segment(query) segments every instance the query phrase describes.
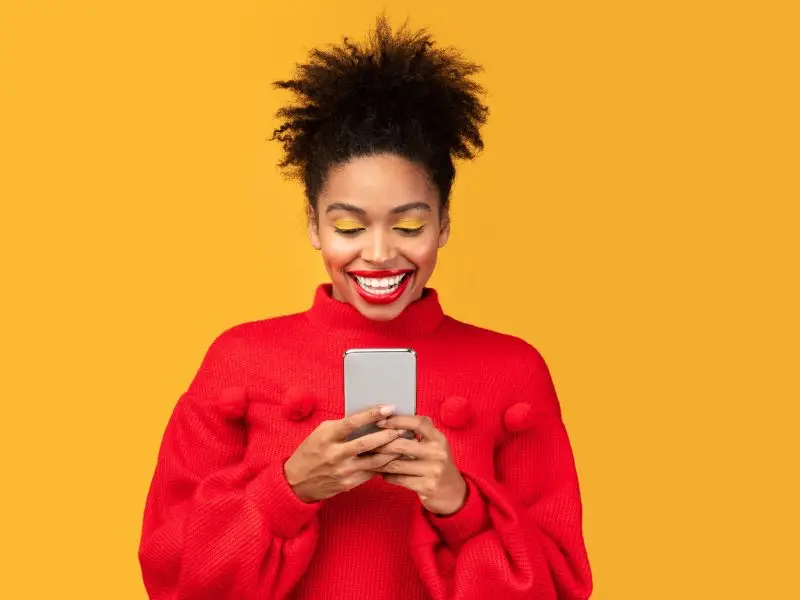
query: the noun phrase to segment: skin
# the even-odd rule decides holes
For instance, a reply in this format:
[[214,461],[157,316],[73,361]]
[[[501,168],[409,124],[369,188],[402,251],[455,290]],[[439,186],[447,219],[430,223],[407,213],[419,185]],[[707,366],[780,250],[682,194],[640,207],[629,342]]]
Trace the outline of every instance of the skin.
[[[398,156],[389,153],[356,158],[330,171],[309,221],[309,238],[313,247],[319,251],[333,286],[334,298],[352,305],[367,318],[382,321],[394,319],[411,303],[420,298],[435,268],[439,249],[446,244],[450,232],[448,215],[440,210],[439,193],[422,167]],[[401,297],[390,305],[372,305],[358,295],[349,271],[366,271],[380,269],[414,269],[413,279]]]
[[[375,472],[381,473],[384,480],[392,484],[407,488],[417,493],[424,507],[431,512],[442,515],[452,514],[462,507],[466,499],[467,485],[454,461],[445,435],[434,426],[430,418],[426,416],[401,416],[397,415],[381,421],[377,424],[385,430],[404,430],[413,431],[418,439],[398,438],[376,449],[376,454],[396,457],[391,461],[375,468]],[[398,454],[413,460],[396,460]]]
[[[350,304],[369,319],[384,321],[394,319],[410,304],[419,299],[436,266],[438,250],[446,244],[450,231],[448,213],[440,209],[439,193],[424,168],[402,157],[390,153],[355,158],[330,170],[309,220],[308,231],[311,245],[319,251],[332,283],[334,299]],[[362,484],[377,475],[387,482],[415,491],[427,510],[440,515],[452,514],[462,507],[466,497],[467,485],[454,461],[446,438],[426,416],[392,416],[392,407],[373,408],[337,421],[325,421],[311,433],[284,465],[286,479],[298,497],[305,502],[324,500]],[[413,269],[413,278],[400,298],[388,305],[374,305],[366,302],[357,292],[349,271],[366,271],[379,269]],[[383,430],[349,442],[343,440],[363,424],[377,422]],[[405,430],[414,432],[416,439],[398,438]],[[362,457],[357,455],[372,449],[375,455]]]
[[320,424],[300,445],[284,465],[286,479],[297,497],[305,502],[312,502],[329,498],[339,493],[350,490],[372,478],[376,470],[398,457],[386,452],[363,457],[357,455],[386,445],[398,437],[399,431],[386,429],[346,442],[348,435],[365,425],[379,421],[391,413],[391,407],[377,406],[337,421],[326,421]]

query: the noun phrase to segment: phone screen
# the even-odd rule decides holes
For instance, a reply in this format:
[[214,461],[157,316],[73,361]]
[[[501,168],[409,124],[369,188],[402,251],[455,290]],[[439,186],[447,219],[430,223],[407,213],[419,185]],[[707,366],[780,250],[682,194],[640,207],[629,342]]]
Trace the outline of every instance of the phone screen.
[[[391,404],[395,406],[395,415],[414,415],[416,411],[417,357],[413,350],[405,348],[393,348],[391,349],[351,349],[344,354],[344,384],[345,414],[349,415],[379,404]],[[372,424],[350,435],[350,440],[380,429],[376,425]]]

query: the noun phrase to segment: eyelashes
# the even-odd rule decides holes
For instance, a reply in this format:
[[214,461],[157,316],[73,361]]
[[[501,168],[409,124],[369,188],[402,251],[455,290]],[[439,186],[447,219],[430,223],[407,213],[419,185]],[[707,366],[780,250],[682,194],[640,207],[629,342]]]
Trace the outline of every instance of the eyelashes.
[[345,236],[352,237],[361,232],[364,231],[364,228],[344,228],[334,227],[334,231],[339,234]]
[[[354,237],[366,229],[363,227],[349,227],[338,226],[334,225],[334,231],[338,234],[347,237]],[[408,227],[401,227],[399,226],[393,227],[393,230],[399,232],[401,235],[411,237],[418,235],[425,229],[425,225],[418,225],[420,226]]]
[[342,236],[353,237],[365,229],[357,221],[345,219],[341,219],[334,223],[334,231]]
[[424,230],[425,226],[424,225],[417,227],[397,227],[393,228],[394,230],[402,233],[403,235],[412,236],[420,234]]

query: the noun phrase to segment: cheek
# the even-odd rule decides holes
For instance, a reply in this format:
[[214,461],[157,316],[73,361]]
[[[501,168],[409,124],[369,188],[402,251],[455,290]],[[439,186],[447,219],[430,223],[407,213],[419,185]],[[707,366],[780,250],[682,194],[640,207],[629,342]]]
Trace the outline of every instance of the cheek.
[[426,238],[417,240],[407,246],[404,253],[407,259],[414,263],[419,269],[430,269],[434,267],[437,259],[438,251],[438,239],[435,238],[431,239]]
[[324,261],[331,269],[335,270],[343,268],[355,260],[359,254],[359,248],[352,240],[335,234],[329,234],[321,237],[320,241],[321,245],[321,253]]

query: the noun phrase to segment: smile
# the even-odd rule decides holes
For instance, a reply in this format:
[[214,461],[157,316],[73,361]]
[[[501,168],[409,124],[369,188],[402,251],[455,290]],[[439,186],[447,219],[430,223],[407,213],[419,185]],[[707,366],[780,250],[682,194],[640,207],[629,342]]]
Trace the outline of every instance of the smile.
[[361,271],[348,273],[356,284],[356,290],[362,298],[368,302],[376,304],[387,304],[394,301],[402,295],[413,275],[413,269],[403,271]]
[[386,278],[363,277],[355,275],[353,276],[357,282],[364,290],[374,294],[382,295],[395,291],[402,281],[408,274],[404,274]]

